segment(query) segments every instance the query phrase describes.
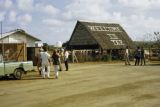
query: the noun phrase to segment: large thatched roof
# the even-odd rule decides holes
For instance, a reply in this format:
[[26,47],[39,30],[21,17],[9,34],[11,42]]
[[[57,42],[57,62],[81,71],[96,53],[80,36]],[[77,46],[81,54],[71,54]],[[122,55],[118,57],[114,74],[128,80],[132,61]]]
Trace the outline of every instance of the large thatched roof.
[[95,49],[99,48],[104,49],[120,49],[125,47],[128,46],[131,48],[134,47],[133,42],[130,37],[129,37],[125,31],[119,24],[101,23],[85,22],[77,21],[77,23],[70,39],[69,42],[68,46],[72,49]]

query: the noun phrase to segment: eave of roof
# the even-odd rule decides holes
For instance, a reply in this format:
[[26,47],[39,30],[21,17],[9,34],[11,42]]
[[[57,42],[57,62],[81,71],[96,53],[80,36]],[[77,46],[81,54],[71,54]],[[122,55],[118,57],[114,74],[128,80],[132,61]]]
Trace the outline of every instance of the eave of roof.
[[23,33],[28,36],[35,39],[37,41],[41,41],[41,40],[27,33],[23,30],[19,29],[15,30],[8,32],[2,34],[0,40],[1,40],[11,35],[12,34],[19,32]]

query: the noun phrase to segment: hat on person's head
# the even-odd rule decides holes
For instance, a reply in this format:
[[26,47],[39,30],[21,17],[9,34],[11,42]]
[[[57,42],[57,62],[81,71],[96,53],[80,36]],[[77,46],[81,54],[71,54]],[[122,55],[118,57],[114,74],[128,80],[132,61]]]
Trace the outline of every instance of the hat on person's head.
[[40,48],[39,51],[42,51],[40,52],[44,51],[43,48]]

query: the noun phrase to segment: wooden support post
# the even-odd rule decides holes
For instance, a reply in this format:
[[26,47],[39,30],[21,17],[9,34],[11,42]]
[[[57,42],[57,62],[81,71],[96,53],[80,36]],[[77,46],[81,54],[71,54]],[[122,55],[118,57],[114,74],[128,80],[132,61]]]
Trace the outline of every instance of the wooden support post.
[[75,51],[74,50],[70,51],[72,52],[72,60],[73,64],[75,60],[78,64],[78,60],[75,54]]
[[110,49],[109,57],[109,61],[112,61],[112,49]]
[[25,61],[25,43],[23,41],[23,61]]
[[74,63],[74,50],[71,51],[72,57],[72,63]]

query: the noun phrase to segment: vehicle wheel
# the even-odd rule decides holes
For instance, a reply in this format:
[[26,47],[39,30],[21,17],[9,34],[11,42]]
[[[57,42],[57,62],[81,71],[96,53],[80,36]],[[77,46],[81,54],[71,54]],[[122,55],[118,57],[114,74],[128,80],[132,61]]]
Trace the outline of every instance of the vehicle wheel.
[[18,80],[20,80],[22,76],[22,69],[17,68],[16,70],[15,68],[14,74],[14,78]]

